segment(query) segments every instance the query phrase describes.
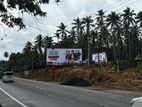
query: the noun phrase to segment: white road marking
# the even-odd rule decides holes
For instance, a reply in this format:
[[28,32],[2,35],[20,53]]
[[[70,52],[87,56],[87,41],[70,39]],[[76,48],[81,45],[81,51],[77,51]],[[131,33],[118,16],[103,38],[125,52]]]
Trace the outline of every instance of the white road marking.
[[3,92],[8,96],[21,105],[21,106],[26,107],[28,107],[22,103],[12,96],[11,95],[1,88],[0,89],[2,92]]

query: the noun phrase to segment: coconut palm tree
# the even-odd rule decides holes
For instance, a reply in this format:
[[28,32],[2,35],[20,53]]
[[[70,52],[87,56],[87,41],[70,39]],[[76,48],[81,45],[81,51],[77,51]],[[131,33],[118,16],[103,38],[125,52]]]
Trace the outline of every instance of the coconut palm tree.
[[23,48],[23,53],[25,53],[29,54],[32,50],[32,43],[28,41],[27,42],[25,45],[24,50]]
[[88,41],[88,65],[90,62],[90,39],[91,27],[95,26],[94,25],[93,22],[93,18],[92,20],[91,16],[85,16],[87,17],[83,18],[83,22],[86,28],[86,34]]
[[57,38],[57,40],[58,44],[59,43],[60,35],[57,31],[55,34],[54,32],[55,36],[53,36]]
[[[9,53],[8,52],[4,52],[4,56],[6,59],[7,62],[7,59],[9,55]],[[6,62],[5,63],[5,70],[6,68]]]
[[6,58],[6,62],[9,55],[9,53],[8,52],[4,52],[4,57]]
[[92,30],[91,33],[91,47],[92,45],[91,50],[92,48],[92,53],[94,53],[96,48],[98,47],[96,47],[97,45],[96,46],[97,42],[98,36],[97,38],[98,34],[98,32],[94,30]]
[[[138,26],[138,27],[142,28],[142,11],[141,11],[137,14],[136,18],[136,22]],[[137,53],[140,54],[142,53],[142,41],[141,43],[142,37],[140,33],[139,37],[140,41],[139,39],[139,45],[138,45],[140,52]]]
[[[126,50],[128,49],[128,51],[127,53],[126,51],[126,59],[127,57],[130,61],[131,57],[131,45],[130,47],[131,43],[131,41],[130,37],[131,39],[130,34],[130,27],[135,25],[136,24],[135,21],[134,17],[136,14],[135,15],[134,10],[129,9],[131,8],[126,8],[123,12],[122,16],[121,14],[122,18],[123,28],[123,33],[125,37],[126,40],[125,41],[127,45],[127,49]],[[127,54],[128,53],[128,55]]]
[[70,29],[72,30],[70,31],[68,36],[68,40],[70,47],[75,47],[76,39],[76,31],[75,33],[74,29]]
[[42,51],[43,43],[43,39],[41,34],[39,34],[35,39],[35,43],[34,41],[35,45],[35,48],[37,48],[39,55],[40,67],[42,67],[42,58],[43,56]]
[[116,12],[111,12],[111,14],[109,14],[106,20],[107,24],[107,27],[109,27],[112,34],[111,35],[112,41],[111,41],[113,45],[113,52],[114,56],[114,60],[115,62],[117,58],[116,54],[116,50],[117,38],[118,38],[116,34],[118,31],[120,27],[121,23],[121,19],[120,15],[115,13]]
[[69,33],[68,30],[66,30],[67,27],[68,26],[63,23],[61,23],[58,27],[57,25],[58,30],[57,28],[57,32],[60,36],[62,40],[62,42],[60,42],[64,45],[61,47],[67,47],[67,45],[66,45],[68,37],[67,38],[67,33]]
[[52,43],[53,43],[52,37],[46,36],[45,36],[43,40],[43,47],[46,48],[51,48],[52,47]]
[[109,39],[108,34],[110,32],[108,32],[105,21],[106,18],[105,13],[103,10],[99,10],[97,14],[96,13],[97,18],[96,16],[96,22],[95,31],[97,31],[97,45],[98,57],[98,61],[99,67],[98,72],[100,69],[100,65],[99,58],[100,60],[99,55],[100,50],[101,52],[101,47],[103,47],[103,44],[107,46],[108,44],[108,37]]
[[77,37],[78,47],[82,47],[83,43],[83,33],[82,35],[84,28],[84,27],[82,19],[80,19],[79,17],[73,20],[74,22],[71,24],[73,25],[72,29],[75,29],[73,30],[77,33]]
[[105,13],[103,10],[99,10],[97,14],[95,15],[97,15],[96,20],[97,28],[99,28],[103,26],[104,26],[105,22],[105,16],[106,18]]
[[42,35],[40,33],[35,39],[35,43],[34,41],[35,45],[35,46],[38,50],[40,54],[42,54],[42,50],[43,42]]
[[139,24],[139,27],[142,27],[142,11],[141,11],[137,14],[136,19],[137,24]]
[[123,17],[122,21],[126,28],[127,27],[128,27],[132,25],[135,25],[135,21],[134,17],[136,14],[135,15],[134,10],[129,9],[131,8],[126,8],[123,12],[123,14],[121,16]]
[[141,46],[139,39],[140,38],[141,38],[142,33],[140,29],[140,26],[139,28],[136,24],[134,27],[133,25],[130,29],[130,33],[131,39],[130,37],[131,41],[131,47],[133,50],[131,54],[132,54],[132,58],[134,59],[138,54],[141,54],[140,44]]

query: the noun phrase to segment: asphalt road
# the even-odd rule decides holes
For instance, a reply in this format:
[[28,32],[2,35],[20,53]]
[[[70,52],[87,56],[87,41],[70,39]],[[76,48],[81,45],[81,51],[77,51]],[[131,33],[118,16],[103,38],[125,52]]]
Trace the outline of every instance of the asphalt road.
[[2,105],[2,107],[131,107],[130,102],[133,97],[140,96],[139,94],[124,92],[116,92],[108,90],[99,90],[97,91],[85,89],[84,88],[65,86],[58,85],[51,83],[47,83],[45,82],[28,80],[16,78],[15,81],[15,83],[4,83],[0,82],[0,102]]

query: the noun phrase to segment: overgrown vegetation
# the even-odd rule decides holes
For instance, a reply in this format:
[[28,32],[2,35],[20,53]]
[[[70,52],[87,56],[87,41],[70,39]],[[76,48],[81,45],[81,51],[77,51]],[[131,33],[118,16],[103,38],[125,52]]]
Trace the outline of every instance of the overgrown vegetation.
[[139,64],[137,68],[139,73],[142,75],[142,64]]

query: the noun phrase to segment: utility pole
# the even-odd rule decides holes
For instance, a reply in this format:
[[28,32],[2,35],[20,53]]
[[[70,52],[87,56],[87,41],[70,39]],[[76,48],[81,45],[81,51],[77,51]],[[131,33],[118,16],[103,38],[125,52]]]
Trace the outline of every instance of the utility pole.
[[34,66],[34,62],[33,64],[34,60],[34,47],[33,42],[31,42],[32,44],[31,53],[31,57],[32,61],[31,59],[32,63],[31,64],[32,70],[33,72]]
[[90,39],[88,34],[88,66],[90,63]]

